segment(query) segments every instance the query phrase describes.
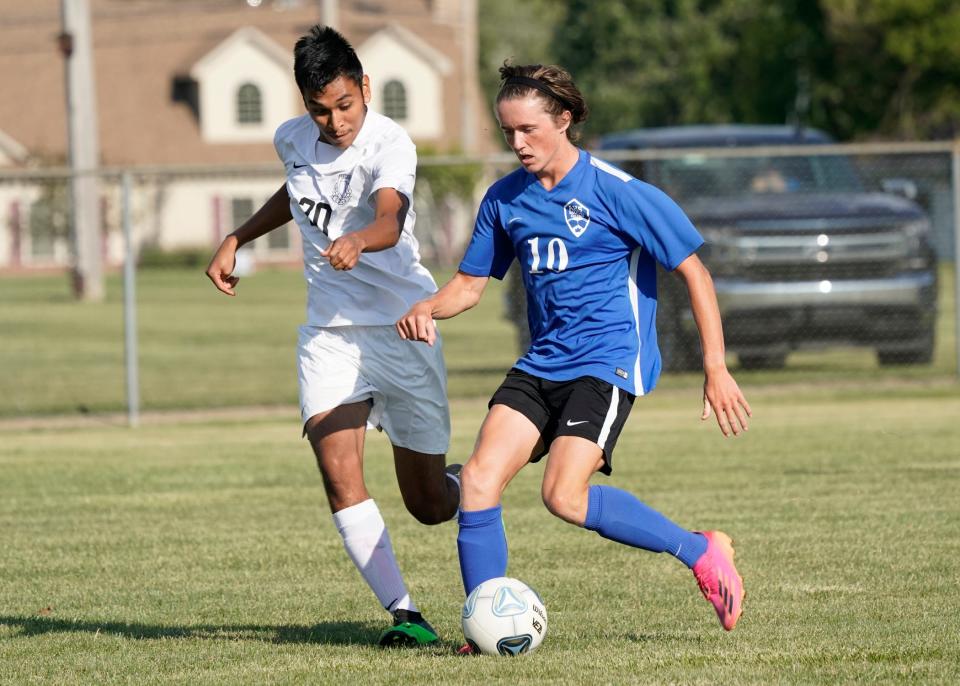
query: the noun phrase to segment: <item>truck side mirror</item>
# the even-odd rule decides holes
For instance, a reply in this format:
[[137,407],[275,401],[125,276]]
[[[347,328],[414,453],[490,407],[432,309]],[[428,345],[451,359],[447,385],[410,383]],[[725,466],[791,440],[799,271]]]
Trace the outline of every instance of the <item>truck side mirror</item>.
[[918,194],[916,183],[911,180],[902,178],[891,178],[881,180],[881,187],[884,192],[899,195],[910,200],[915,200]]

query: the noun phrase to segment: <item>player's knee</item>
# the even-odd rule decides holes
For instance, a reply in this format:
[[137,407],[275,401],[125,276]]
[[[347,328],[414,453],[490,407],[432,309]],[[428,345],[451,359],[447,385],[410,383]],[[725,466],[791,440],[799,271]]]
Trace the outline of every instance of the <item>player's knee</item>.
[[404,503],[409,513],[421,524],[430,525],[440,524],[453,518],[457,511],[459,503],[458,493],[451,490],[450,486],[451,482],[445,476],[440,484],[430,484],[430,488],[425,488],[426,484],[420,484],[421,488],[411,489],[403,489],[402,494]]
[[553,487],[544,486],[541,493],[544,504],[550,513],[563,520],[573,524],[582,525],[585,518],[585,503],[578,493]]
[[491,499],[498,500],[502,485],[497,476],[479,466],[473,461],[468,461],[461,471],[460,478],[460,486],[463,502],[469,502],[486,501]]
[[452,513],[446,503],[439,499],[426,499],[413,502],[405,502],[408,512],[420,523],[426,525],[436,525],[448,520],[452,517]]

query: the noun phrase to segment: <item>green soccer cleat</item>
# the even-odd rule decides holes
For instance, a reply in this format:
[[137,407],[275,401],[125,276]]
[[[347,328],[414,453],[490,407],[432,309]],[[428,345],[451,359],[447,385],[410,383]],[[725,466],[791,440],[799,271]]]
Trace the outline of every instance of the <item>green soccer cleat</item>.
[[439,638],[432,626],[417,612],[401,609],[393,612],[394,624],[382,633],[378,643],[382,647],[415,647],[429,645],[437,642]]

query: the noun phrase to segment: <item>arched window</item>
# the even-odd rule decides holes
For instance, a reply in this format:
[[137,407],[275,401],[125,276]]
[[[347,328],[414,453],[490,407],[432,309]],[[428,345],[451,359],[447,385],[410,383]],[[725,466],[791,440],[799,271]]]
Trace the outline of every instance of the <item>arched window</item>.
[[387,82],[383,88],[384,115],[396,120],[404,120],[407,116],[407,101],[406,90],[403,84],[397,80],[392,80]]
[[260,89],[256,85],[249,83],[241,85],[237,92],[237,121],[241,124],[258,124],[262,122],[262,101]]

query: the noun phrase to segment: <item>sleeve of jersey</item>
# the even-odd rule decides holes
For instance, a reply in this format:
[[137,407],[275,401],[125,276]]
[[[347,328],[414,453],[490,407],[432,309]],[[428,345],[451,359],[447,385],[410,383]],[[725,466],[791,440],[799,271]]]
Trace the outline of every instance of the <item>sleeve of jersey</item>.
[[374,166],[374,178],[368,202],[373,203],[377,191],[383,188],[393,188],[412,201],[416,173],[417,159],[416,150],[412,142],[391,144],[378,153],[378,158]]
[[512,243],[500,224],[495,202],[487,196],[481,202],[472,236],[459,267],[460,271],[472,276],[491,276],[500,280],[504,277],[515,256]]
[[273,141],[274,147],[278,157],[282,163],[286,166],[287,162],[289,143],[288,137],[292,122],[288,121],[279,126],[275,133]]
[[622,229],[635,240],[668,270],[672,271],[703,244],[703,239],[681,208],[666,194],[654,186],[638,180],[630,180],[625,191],[617,194]]

